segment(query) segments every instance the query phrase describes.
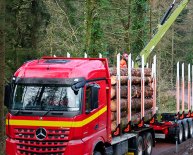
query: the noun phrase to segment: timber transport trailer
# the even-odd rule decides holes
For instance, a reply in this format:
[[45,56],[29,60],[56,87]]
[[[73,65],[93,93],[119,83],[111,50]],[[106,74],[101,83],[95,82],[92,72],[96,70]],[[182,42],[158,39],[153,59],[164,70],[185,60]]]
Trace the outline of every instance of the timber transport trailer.
[[[178,143],[180,143],[184,140],[185,140],[189,137],[193,137],[193,125],[192,121],[193,115],[191,111],[190,104],[190,68],[189,66],[188,93],[188,113],[186,114],[184,110],[184,64],[182,64],[182,96],[181,94],[182,102],[182,113],[180,113],[179,105],[180,101],[180,92],[179,87],[180,89],[179,72],[179,64],[178,62],[177,75],[177,84],[176,88],[177,88],[176,94],[177,98],[177,109],[176,113],[162,113],[161,116],[161,121],[157,121],[157,116],[155,113],[155,108],[154,111],[154,116],[151,121],[150,119],[149,125],[154,128],[156,138],[161,138],[163,139],[173,137],[171,138],[175,138]],[[146,64],[147,59],[153,50],[164,35],[174,22],[179,15],[184,9],[188,4],[190,0],[182,0],[178,6],[177,6],[173,12],[172,11],[175,5],[176,1],[177,0],[174,0],[164,15],[159,26],[158,25],[158,30],[157,32],[143,50],[141,51],[136,60],[136,67],[141,66],[141,58],[143,54],[144,56],[145,62]],[[156,80],[156,73],[157,72],[153,71],[155,77],[154,80]],[[154,82],[154,90],[156,89],[156,82]],[[156,100],[156,96],[152,97]],[[154,101],[154,104],[156,104],[156,101]],[[156,90],[155,92],[154,95],[156,95]],[[156,68],[156,66],[152,68]],[[153,64],[156,65],[156,63]]]
[[[131,113],[128,113],[128,126],[124,129],[121,128],[120,117],[120,102],[117,102],[118,113],[117,122],[117,130],[112,133],[111,126],[110,96],[111,90],[111,82],[107,59],[103,58],[69,58],[60,57],[44,57],[38,60],[34,60],[24,63],[15,73],[10,84],[6,86],[5,97],[5,104],[9,110],[6,120],[6,155],[44,155],[42,154],[51,155],[102,155],[119,155],[127,153],[131,155],[151,155],[152,148],[155,143],[154,138],[155,137],[153,128],[145,125],[143,120],[144,114],[144,109],[142,109],[142,117],[140,124],[133,126],[131,122]],[[117,76],[118,84],[120,81],[120,53],[117,58]],[[128,83],[131,84],[131,62],[129,62],[129,70]],[[117,100],[120,101],[120,84],[117,88],[118,95]],[[128,90],[128,101],[131,101],[130,95]]]
[[[176,113],[162,113],[161,116],[161,121],[159,122],[156,115],[154,115],[154,117],[150,122],[150,127],[151,125],[154,129],[155,133],[155,138],[160,139],[169,139],[174,140],[180,144],[181,142],[193,137],[193,114],[191,111],[191,80],[190,67],[190,63],[188,66],[188,94],[187,113],[185,111],[185,94],[184,96],[185,91],[184,64],[183,62],[181,70],[182,71],[181,86],[181,94],[180,91],[180,80],[179,65],[179,61],[177,64],[177,69],[176,88]],[[180,99],[182,100],[181,103],[182,103],[181,108],[182,106],[181,114],[180,111]],[[192,71],[192,79],[193,77],[193,69]],[[193,101],[192,99],[192,103],[193,105]]]

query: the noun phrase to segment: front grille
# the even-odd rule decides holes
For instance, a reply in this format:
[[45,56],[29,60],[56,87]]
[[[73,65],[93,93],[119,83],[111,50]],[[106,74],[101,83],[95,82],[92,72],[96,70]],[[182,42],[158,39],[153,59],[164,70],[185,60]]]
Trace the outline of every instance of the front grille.
[[61,129],[46,129],[47,133],[47,135],[45,139],[43,140],[38,140],[36,137],[36,130],[34,129],[23,129],[17,128],[13,131],[15,131],[15,135],[17,147],[17,154],[22,155],[38,155],[42,154],[51,155],[63,155],[67,145],[69,136],[69,128]]

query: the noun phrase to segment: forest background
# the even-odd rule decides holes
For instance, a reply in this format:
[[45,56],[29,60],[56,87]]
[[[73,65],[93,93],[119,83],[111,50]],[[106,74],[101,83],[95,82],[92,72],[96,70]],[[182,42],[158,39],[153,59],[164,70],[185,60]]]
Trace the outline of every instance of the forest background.
[[[161,18],[173,0],[0,0],[0,90],[0,123],[5,122],[5,115],[7,110],[3,105],[3,89],[5,84],[9,82],[14,72],[26,61],[39,58],[42,56],[66,56],[68,51],[72,57],[83,57],[85,52],[90,57],[98,57],[99,53],[108,58],[111,66],[116,65],[116,54],[125,52],[132,53],[133,60],[146,45],[156,32],[159,23]],[[150,65],[152,62],[152,58],[156,53],[157,57],[157,85],[158,87],[157,102],[160,112],[165,111],[170,111],[175,109],[175,94],[176,62],[185,63],[185,73],[187,76],[187,67],[188,63],[193,64],[193,1],[190,1],[186,9],[180,15],[161,41],[156,47],[148,60]],[[3,150],[5,141],[5,128],[2,124],[0,127],[0,154],[3,154]],[[177,0],[177,4],[181,1]],[[188,80],[186,75],[185,79]]]

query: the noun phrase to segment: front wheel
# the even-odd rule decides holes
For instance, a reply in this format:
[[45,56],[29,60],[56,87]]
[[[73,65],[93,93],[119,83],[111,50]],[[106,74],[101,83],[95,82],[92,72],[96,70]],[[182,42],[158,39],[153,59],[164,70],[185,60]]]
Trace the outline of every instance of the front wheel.
[[151,133],[147,133],[145,136],[144,142],[145,148],[145,155],[151,155],[153,147],[153,141],[152,134]]

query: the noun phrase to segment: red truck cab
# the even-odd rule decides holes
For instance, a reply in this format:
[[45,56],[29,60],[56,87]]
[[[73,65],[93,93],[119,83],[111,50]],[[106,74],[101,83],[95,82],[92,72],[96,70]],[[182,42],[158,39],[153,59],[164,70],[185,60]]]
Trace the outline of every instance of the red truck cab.
[[6,145],[6,154],[9,155],[49,154],[56,155],[86,155],[102,153],[105,151],[99,146],[105,143],[107,144],[111,142],[112,138],[111,139],[110,116],[110,75],[109,75],[107,59],[71,58],[65,58],[59,57],[55,58],[51,57],[43,57],[42,59],[30,61],[25,63],[18,69],[14,75],[11,83],[6,90],[5,101],[9,109],[6,121],[6,132],[7,136]]

